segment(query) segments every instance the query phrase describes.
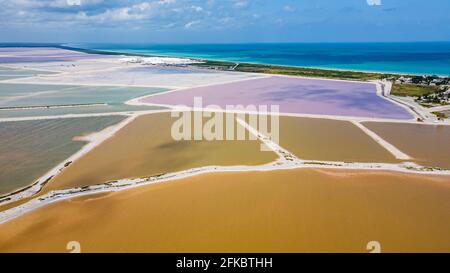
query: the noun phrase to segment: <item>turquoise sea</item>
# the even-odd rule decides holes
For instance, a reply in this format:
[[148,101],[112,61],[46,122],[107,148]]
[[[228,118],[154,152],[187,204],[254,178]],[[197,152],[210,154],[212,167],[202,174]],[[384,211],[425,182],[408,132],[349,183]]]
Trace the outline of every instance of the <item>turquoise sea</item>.
[[186,57],[241,62],[307,67],[340,69],[364,71],[438,75],[450,75],[450,42],[421,42],[419,43],[306,43],[284,44],[182,44],[153,44],[69,44],[69,46],[110,51],[132,53],[140,53],[164,56]]

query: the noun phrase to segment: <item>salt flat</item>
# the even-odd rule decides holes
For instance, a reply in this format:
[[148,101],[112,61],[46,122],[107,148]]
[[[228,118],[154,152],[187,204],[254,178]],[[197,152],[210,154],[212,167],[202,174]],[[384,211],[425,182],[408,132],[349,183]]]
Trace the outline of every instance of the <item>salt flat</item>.
[[22,69],[17,69],[1,66],[0,67],[0,81],[7,80],[29,77],[35,76],[41,74],[51,74],[54,72],[45,71],[41,71]]
[[53,75],[47,75],[43,73],[34,77],[13,81],[17,83],[93,85],[108,85],[159,87],[181,88],[198,86],[215,83],[224,83],[244,79],[259,77],[249,73],[238,73],[198,69],[192,67],[168,66],[160,65],[156,66],[124,61],[124,56],[89,54],[57,48],[4,48],[0,52],[0,63],[15,69],[32,69],[44,71],[59,72]]
[[127,65],[114,62],[111,62],[111,67],[104,69],[90,68],[93,70],[84,70],[74,73],[67,72],[59,75],[34,77],[21,80],[20,82],[25,83],[60,84],[62,83],[69,84],[98,85],[114,85],[141,86],[175,88],[185,88],[217,83],[222,83],[259,77],[253,74],[226,72],[220,72],[208,70],[191,68],[169,67],[148,66],[136,65]]
[[[106,103],[90,107],[2,110],[4,135],[8,136],[3,153],[6,164],[4,174],[17,177],[18,170],[42,166],[44,157],[54,161],[41,168],[39,173],[50,170],[40,180],[35,189],[12,196],[0,208],[4,221],[0,228],[0,233],[9,235],[0,237],[0,251],[65,251],[66,241],[79,240],[85,251],[247,251],[260,252],[335,251],[365,251],[366,242],[375,239],[382,240],[385,251],[442,251],[448,244],[448,221],[443,221],[449,207],[448,172],[402,163],[382,144],[360,122],[364,120],[394,119],[398,122],[414,122],[409,111],[381,96],[376,83],[329,80],[218,71],[190,67],[143,64],[118,56],[91,55],[60,49],[43,48],[34,50],[19,49],[0,52],[0,57],[9,59],[0,73],[6,77],[0,85],[0,108],[50,105]],[[269,145],[273,151],[261,152],[259,144],[270,142],[255,128],[246,128],[259,139],[252,141],[176,141],[171,134],[171,127],[175,119],[170,117],[170,112],[146,114],[135,111],[182,104],[191,106],[196,96],[202,97],[204,105],[279,105],[281,112],[292,116],[280,118],[280,146]],[[117,117],[92,117],[97,114],[111,115],[113,111],[129,117],[122,125],[80,139],[91,142],[79,150],[81,144],[68,154],[58,152],[63,145],[72,147],[72,131],[66,129],[65,114],[86,114],[92,116],[72,119],[70,124],[101,125]],[[438,156],[423,152],[411,152],[414,162],[447,167],[444,141],[440,137],[432,149]],[[44,115],[51,120],[25,122],[25,129],[14,127],[18,124],[7,117],[40,118]],[[371,126],[367,127],[409,154],[410,150],[406,149],[397,140]],[[426,238],[418,238],[420,234],[432,234]],[[54,160],[53,152],[61,156]],[[43,243],[41,237],[51,238]],[[42,145],[33,141],[45,140]],[[7,73],[16,73],[12,79]],[[42,156],[42,150],[50,152]]]
[[32,63],[36,62],[43,63],[41,62],[68,61],[73,61],[82,59],[99,58],[103,58],[108,57],[102,55],[86,54],[74,51],[57,48],[47,47],[32,48],[16,47],[7,47],[3,48],[0,48],[0,63]]

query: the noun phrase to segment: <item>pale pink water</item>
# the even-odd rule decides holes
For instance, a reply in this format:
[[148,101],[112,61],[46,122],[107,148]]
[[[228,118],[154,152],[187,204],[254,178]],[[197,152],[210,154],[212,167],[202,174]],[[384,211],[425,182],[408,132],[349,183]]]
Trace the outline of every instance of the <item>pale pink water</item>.
[[414,117],[405,109],[381,97],[376,94],[376,87],[373,83],[338,81],[272,76],[265,78],[256,79],[205,87],[201,87],[152,96],[141,100],[147,103],[174,105],[182,104],[193,107],[194,97],[201,97],[204,106],[214,104],[223,108],[227,105],[280,105],[280,112],[288,113],[314,114],[382,118],[409,119]]

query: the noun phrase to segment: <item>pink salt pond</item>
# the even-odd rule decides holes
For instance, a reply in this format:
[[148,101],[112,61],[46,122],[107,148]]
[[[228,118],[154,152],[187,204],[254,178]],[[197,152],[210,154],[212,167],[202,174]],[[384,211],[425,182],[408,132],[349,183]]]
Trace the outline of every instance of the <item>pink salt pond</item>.
[[279,105],[281,113],[329,115],[377,118],[412,119],[413,117],[406,109],[376,94],[376,85],[372,83],[341,81],[312,79],[289,77],[271,76],[271,77],[247,80],[225,84],[187,89],[152,96],[141,99],[141,102],[166,105],[184,105],[192,107],[194,102],[194,97],[201,97],[203,105],[217,105],[224,108],[228,105],[269,105]]
[[44,47],[28,47],[30,48],[22,47],[5,47],[0,49],[0,63],[25,63],[48,62],[54,62],[75,61],[85,59],[89,59],[108,58],[108,55],[89,54],[75,51],[58,48]]

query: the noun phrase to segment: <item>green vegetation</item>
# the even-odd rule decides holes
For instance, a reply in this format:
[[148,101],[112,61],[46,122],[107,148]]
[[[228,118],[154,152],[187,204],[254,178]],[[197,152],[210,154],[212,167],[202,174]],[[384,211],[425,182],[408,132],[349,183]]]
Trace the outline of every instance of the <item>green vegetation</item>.
[[394,84],[392,88],[391,94],[393,95],[400,96],[407,96],[418,97],[426,95],[437,92],[439,91],[438,87],[434,86],[427,85],[405,84]]
[[[218,70],[258,73],[285,75],[311,77],[335,79],[358,80],[364,81],[386,79],[390,81],[396,81],[403,78],[406,76],[411,82],[410,86],[418,86],[420,89],[421,85],[425,83],[428,85],[433,81],[439,80],[435,84],[438,85],[449,84],[450,78],[448,77],[443,79],[436,76],[417,76],[381,73],[338,70],[313,68],[271,65],[248,63],[241,63],[225,61],[203,60],[198,59],[203,63],[195,64],[191,64],[194,66]],[[63,46],[55,46],[63,49],[72,50],[90,54],[115,55],[146,57],[158,57],[158,55],[135,53],[112,52],[110,51],[85,49]]]
[[373,73],[350,71],[330,70],[324,69],[306,68],[298,67],[280,66],[244,63],[239,63],[236,68],[236,63],[231,62],[211,61],[206,61],[203,63],[195,64],[195,66],[215,69],[218,70],[230,70],[244,72],[274,74],[297,76],[314,77],[336,79],[359,80],[375,80],[394,76],[389,74]]
[[[448,103],[448,87],[446,87],[450,81],[450,77],[426,76],[417,76],[393,74],[350,71],[312,68],[271,65],[244,63],[240,63],[225,61],[201,60],[203,63],[193,64],[191,66],[224,71],[232,71],[269,74],[311,77],[332,79],[353,80],[365,81],[372,80],[380,80],[382,79],[394,82],[391,94],[399,96],[409,96],[416,97],[416,101],[422,105],[427,107],[437,105],[444,105]],[[122,55],[150,57],[155,55],[143,54],[130,54],[115,52],[109,52],[98,50],[89,50],[77,48],[61,47],[62,48],[92,54]]]
[[433,113],[437,118],[442,119],[448,119],[450,116],[450,111],[444,111],[440,112],[433,112]]

